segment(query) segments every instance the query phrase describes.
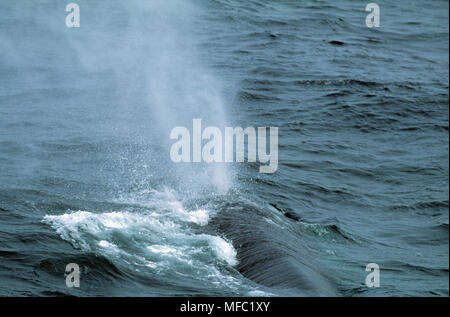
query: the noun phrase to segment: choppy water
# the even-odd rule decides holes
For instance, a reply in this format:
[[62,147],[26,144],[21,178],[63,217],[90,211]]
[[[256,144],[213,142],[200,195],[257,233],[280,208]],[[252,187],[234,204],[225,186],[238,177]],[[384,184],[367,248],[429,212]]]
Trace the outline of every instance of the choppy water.
[[[65,28],[65,1],[0,1],[0,296],[56,295],[111,296],[231,295],[448,296],[449,241],[448,222],[449,157],[448,120],[449,112],[448,1],[377,1],[381,9],[381,28],[371,30],[365,26],[365,3],[358,1],[239,1],[235,0],[149,1],[77,1],[81,9],[81,28]],[[189,126],[195,117],[212,126],[279,126],[279,166],[276,174],[259,174],[259,164],[176,164],[169,161],[170,130],[177,125]],[[82,266],[81,289],[70,289],[65,286],[64,269],[71,261]],[[381,288],[365,287],[365,266],[374,261],[381,268]]]

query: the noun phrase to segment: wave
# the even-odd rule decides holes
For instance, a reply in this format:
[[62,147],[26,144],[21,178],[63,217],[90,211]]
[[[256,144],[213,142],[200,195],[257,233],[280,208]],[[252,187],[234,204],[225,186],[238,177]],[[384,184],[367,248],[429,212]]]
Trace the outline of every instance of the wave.
[[224,293],[229,292],[236,294],[246,289],[247,294],[258,289],[254,287],[247,287],[240,281],[239,276],[233,273],[233,267],[238,264],[237,252],[230,240],[220,235],[207,232],[205,228],[210,221],[211,213],[208,209],[186,209],[181,201],[177,200],[173,191],[166,189],[160,192],[152,190],[153,201],[144,203],[131,200],[127,203],[136,206],[145,207],[148,211],[115,211],[98,213],[90,211],[70,211],[61,215],[46,215],[42,221],[53,228],[61,238],[70,243],[75,248],[82,251],[104,257],[113,263],[118,269],[151,276],[157,275],[159,280],[167,280],[180,290],[195,288],[198,292],[209,290],[220,285]]

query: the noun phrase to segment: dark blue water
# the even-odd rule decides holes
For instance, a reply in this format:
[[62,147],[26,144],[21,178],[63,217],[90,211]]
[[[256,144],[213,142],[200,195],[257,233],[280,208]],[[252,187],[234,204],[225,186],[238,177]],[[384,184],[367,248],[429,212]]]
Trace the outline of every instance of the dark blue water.
[[[381,28],[366,28],[366,3],[358,1],[243,1],[232,0],[152,1],[77,1],[81,9],[81,28],[65,27],[65,1],[0,1],[0,296],[54,296],[58,295],[97,296],[265,295],[274,296],[448,296],[449,256],[449,146],[448,123],[449,114],[448,1],[378,1],[381,11]],[[206,126],[270,126],[279,128],[279,166],[275,174],[259,174],[259,163],[206,164],[173,163],[169,158],[170,130],[176,126],[191,127],[193,118],[201,118]],[[81,288],[66,288],[64,267],[73,262],[81,266]],[[365,284],[367,263],[377,263],[381,271],[379,288],[368,288]]]

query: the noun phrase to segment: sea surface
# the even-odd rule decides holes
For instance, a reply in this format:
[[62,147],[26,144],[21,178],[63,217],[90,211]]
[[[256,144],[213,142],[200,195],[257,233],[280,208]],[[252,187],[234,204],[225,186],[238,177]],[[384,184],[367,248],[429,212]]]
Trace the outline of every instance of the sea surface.
[[[80,8],[80,28],[66,27],[66,0],[0,1],[0,296],[449,296],[449,1],[378,1],[381,27],[367,28],[365,1],[178,0],[76,1]],[[260,163],[173,163],[170,158],[170,131],[178,125],[192,129],[192,119],[201,118],[203,127],[279,127],[278,168],[274,174],[259,173]],[[66,287],[66,264],[77,263],[81,270],[79,289]],[[368,288],[365,283],[368,263],[377,263],[380,269],[380,287]]]

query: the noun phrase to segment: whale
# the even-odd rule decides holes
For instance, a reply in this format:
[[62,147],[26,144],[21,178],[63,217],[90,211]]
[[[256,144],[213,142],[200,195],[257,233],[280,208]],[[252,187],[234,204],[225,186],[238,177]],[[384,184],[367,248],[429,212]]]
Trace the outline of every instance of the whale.
[[223,235],[231,241],[236,250],[238,263],[235,268],[246,278],[269,289],[274,293],[283,296],[290,296],[333,297],[339,296],[330,279],[330,274],[323,270],[308,251],[301,235],[291,233],[289,227],[295,226],[296,220],[281,213],[276,209],[270,206],[264,208],[250,204],[238,204],[234,203],[223,206],[223,210],[211,221],[211,225]]

